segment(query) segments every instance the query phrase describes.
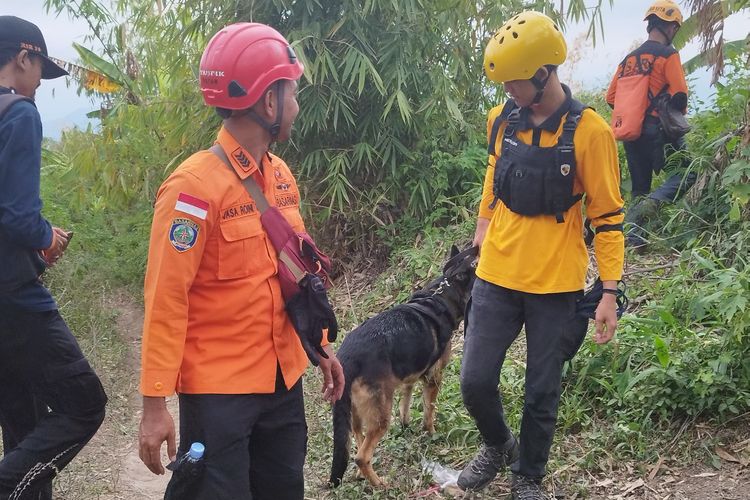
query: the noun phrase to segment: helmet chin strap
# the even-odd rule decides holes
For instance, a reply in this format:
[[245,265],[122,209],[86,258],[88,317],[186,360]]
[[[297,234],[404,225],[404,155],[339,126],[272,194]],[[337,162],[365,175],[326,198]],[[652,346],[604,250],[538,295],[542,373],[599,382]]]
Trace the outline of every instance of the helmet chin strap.
[[278,80],[275,84],[276,89],[277,103],[277,109],[276,118],[273,124],[270,123],[251,108],[249,108],[243,116],[255,122],[259,125],[271,135],[271,142],[275,142],[280,132],[281,122],[283,116],[284,106],[284,86],[282,80]]
[[656,29],[665,37],[666,41],[666,45],[671,45],[672,43],[673,37],[670,37],[661,26],[657,26]]
[[550,72],[548,71],[547,77],[541,80],[534,76],[528,80],[534,85],[537,90],[534,98],[531,104],[538,104],[541,100],[543,96],[546,85],[550,77]]

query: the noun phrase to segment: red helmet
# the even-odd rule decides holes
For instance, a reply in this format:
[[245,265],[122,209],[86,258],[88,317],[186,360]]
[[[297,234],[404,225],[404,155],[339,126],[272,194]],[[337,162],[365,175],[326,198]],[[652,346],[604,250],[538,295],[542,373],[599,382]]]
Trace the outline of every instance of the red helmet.
[[258,23],[237,23],[225,27],[213,36],[206,47],[200,62],[200,85],[205,103],[209,106],[238,110],[249,108],[257,102],[265,90],[273,83],[279,80],[297,80],[302,74],[304,69],[286,39],[274,29],[266,25]]

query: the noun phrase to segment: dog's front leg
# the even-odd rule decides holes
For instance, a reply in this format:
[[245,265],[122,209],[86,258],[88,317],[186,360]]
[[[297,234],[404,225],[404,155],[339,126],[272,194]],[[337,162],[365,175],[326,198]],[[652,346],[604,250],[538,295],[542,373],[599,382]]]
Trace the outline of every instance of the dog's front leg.
[[436,399],[439,391],[440,381],[433,378],[425,380],[423,391],[423,427],[429,434],[433,434],[435,430],[434,422],[435,418]]
[[411,384],[405,384],[402,390],[402,394],[399,407],[400,419],[401,423],[403,427],[408,427],[411,418],[410,409],[414,384]]
[[446,367],[450,359],[451,354],[450,343],[449,343],[440,359],[436,362],[423,379],[423,428],[430,434],[435,433],[435,421],[436,401],[442,381],[444,368]]

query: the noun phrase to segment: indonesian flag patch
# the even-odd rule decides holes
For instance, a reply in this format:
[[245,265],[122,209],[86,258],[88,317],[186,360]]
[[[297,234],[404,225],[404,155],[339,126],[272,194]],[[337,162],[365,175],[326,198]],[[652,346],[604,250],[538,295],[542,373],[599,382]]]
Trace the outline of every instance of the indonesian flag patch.
[[205,201],[185,193],[180,193],[175,206],[175,210],[183,212],[191,215],[202,220],[206,220],[209,203]]

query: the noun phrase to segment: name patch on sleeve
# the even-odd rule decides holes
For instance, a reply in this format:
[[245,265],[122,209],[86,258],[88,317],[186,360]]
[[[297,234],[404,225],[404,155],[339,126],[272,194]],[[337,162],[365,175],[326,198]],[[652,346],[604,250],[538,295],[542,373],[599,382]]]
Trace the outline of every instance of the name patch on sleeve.
[[184,252],[193,247],[197,240],[199,231],[199,226],[191,220],[183,218],[176,218],[173,221],[169,231],[169,240],[173,247],[179,252]]

